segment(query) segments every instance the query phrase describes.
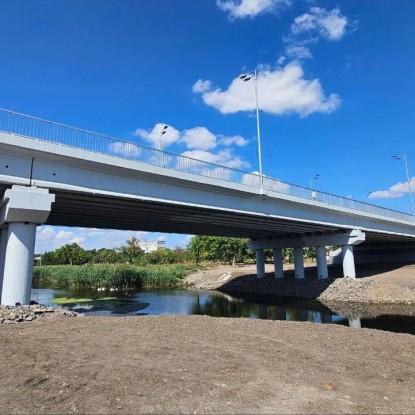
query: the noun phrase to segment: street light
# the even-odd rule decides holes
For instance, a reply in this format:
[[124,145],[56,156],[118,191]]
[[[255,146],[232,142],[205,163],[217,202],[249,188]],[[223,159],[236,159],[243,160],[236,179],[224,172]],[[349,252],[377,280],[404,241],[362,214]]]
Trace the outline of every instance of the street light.
[[243,81],[243,82],[247,82],[253,78],[255,82],[255,88],[256,110],[257,131],[258,153],[259,163],[260,185],[260,190],[262,194],[264,188],[263,184],[263,180],[262,159],[261,145],[260,130],[259,109],[258,88],[258,83],[257,68],[255,70],[239,76],[239,79]]
[[158,150],[161,150],[161,139],[164,134],[166,134],[167,130],[169,126],[167,125],[165,125],[162,130],[159,137]]
[[409,171],[408,167],[407,158],[405,154],[401,155],[396,155],[392,156],[393,159],[398,160],[403,160],[404,162],[406,173],[408,188],[409,195],[411,204],[412,215],[415,216],[414,204],[413,201],[411,187]]
[[319,178],[320,174],[316,174],[313,178],[310,179],[310,189],[313,190],[313,182]]

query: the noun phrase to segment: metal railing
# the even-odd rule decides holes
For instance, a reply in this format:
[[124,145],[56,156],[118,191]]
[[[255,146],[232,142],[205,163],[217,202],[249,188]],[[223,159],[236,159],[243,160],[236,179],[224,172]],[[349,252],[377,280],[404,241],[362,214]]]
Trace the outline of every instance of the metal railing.
[[[233,183],[242,184],[255,188],[260,188],[260,176],[254,173],[250,173],[204,161],[147,147],[128,141],[65,125],[0,108],[0,131],[34,139],[86,150],[111,156],[140,162],[163,168],[174,170]],[[324,204],[394,219],[414,224],[415,219],[412,215],[343,197],[292,184],[264,176],[264,190],[271,191],[303,199],[317,201]]]

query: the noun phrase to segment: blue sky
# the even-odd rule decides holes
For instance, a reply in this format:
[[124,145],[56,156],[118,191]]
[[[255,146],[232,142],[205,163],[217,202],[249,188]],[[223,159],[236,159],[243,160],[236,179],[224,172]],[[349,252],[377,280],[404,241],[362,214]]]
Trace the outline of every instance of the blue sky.
[[[239,73],[258,67],[264,173],[282,180],[307,186],[311,177],[319,173],[315,188],[408,212],[410,208],[403,163],[392,159],[392,155],[406,153],[412,177],[415,173],[415,2],[403,0],[349,1],[265,0],[120,0],[56,1],[3,0],[0,5],[0,106],[6,108],[157,147],[160,125],[170,125],[163,143],[164,149],[251,171],[258,171],[253,83],[237,81]],[[44,227],[39,227],[37,249],[47,250],[75,240],[87,248],[122,244],[131,233]],[[168,247],[187,244],[188,236],[139,233],[143,241],[165,236]]]

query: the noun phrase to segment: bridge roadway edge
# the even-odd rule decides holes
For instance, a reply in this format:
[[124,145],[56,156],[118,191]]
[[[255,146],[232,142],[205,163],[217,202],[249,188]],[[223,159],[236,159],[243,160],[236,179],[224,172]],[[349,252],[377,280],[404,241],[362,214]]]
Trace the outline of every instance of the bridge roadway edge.
[[[273,192],[261,196],[259,189],[247,186],[160,168],[146,164],[41,141],[0,133],[0,182],[7,185],[18,184],[28,184],[31,158],[35,157],[33,172],[33,184],[50,189],[58,194],[65,194],[66,198],[76,200],[77,195],[93,198],[98,197],[122,201],[131,208],[130,202],[149,203],[151,207],[163,204],[180,209],[184,208],[183,213],[191,216],[191,212],[195,213],[198,221],[204,216],[210,225],[207,230],[214,231],[212,224],[209,220],[212,210],[230,215],[237,214],[257,220],[270,228],[268,234],[260,233],[258,237],[265,236],[270,237],[285,234],[294,234],[359,229],[388,237],[400,236],[406,239],[415,237],[415,223],[411,225],[395,219],[382,217],[335,206],[329,206],[313,201]],[[185,220],[177,233],[197,233],[192,230],[195,224]],[[278,232],[271,222],[278,220],[284,232]],[[281,221],[298,226],[298,231],[291,226],[284,230]],[[66,225],[53,215],[56,202],[51,215],[55,224]],[[256,237],[251,228],[243,236],[251,238]],[[154,224],[154,231],[162,231],[160,222]],[[221,228],[227,224],[222,222],[216,225]],[[84,226],[84,223],[78,225],[72,221],[71,226]],[[140,227],[140,222],[131,224]],[[141,224],[145,225],[149,222],[143,220]],[[181,218],[175,217],[177,223]]]

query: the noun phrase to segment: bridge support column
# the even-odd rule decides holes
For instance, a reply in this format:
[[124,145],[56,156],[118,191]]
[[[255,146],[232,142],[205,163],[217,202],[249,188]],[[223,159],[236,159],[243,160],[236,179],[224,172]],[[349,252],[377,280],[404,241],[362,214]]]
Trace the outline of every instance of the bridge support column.
[[281,248],[280,248],[273,249],[274,271],[275,273],[275,278],[283,278],[284,276],[283,263],[283,251]]
[[328,270],[326,256],[326,250],[324,246],[320,246],[316,248],[317,269],[318,278],[321,279],[327,279],[328,277]]
[[293,249],[294,257],[295,277],[301,279],[305,277],[304,268],[303,247],[296,247]]
[[348,319],[348,323],[349,327],[356,328],[361,328],[361,322],[360,318],[355,318],[357,319]]
[[0,229],[1,233],[0,240],[0,300],[1,298],[3,284],[4,268],[5,261],[6,251],[8,236],[8,227],[4,227],[3,229]]
[[257,276],[258,278],[262,278],[265,277],[265,259],[264,250],[262,249],[256,249],[256,258]]
[[8,233],[5,254],[3,278],[3,287],[1,295],[1,305],[13,306],[17,303],[24,304],[29,304],[30,300],[33,264],[36,230],[37,225],[45,222],[49,215],[54,198],[47,189],[39,189],[34,187],[14,186],[6,191],[0,203],[0,226],[8,225]]
[[353,250],[353,246],[351,245],[343,245],[342,248],[343,270],[343,276],[347,278],[356,278],[355,264]]
[[29,223],[11,223],[9,226],[9,234],[7,244],[4,272],[4,277],[2,294],[1,305],[29,304],[31,291],[32,275],[36,229],[37,224]]

